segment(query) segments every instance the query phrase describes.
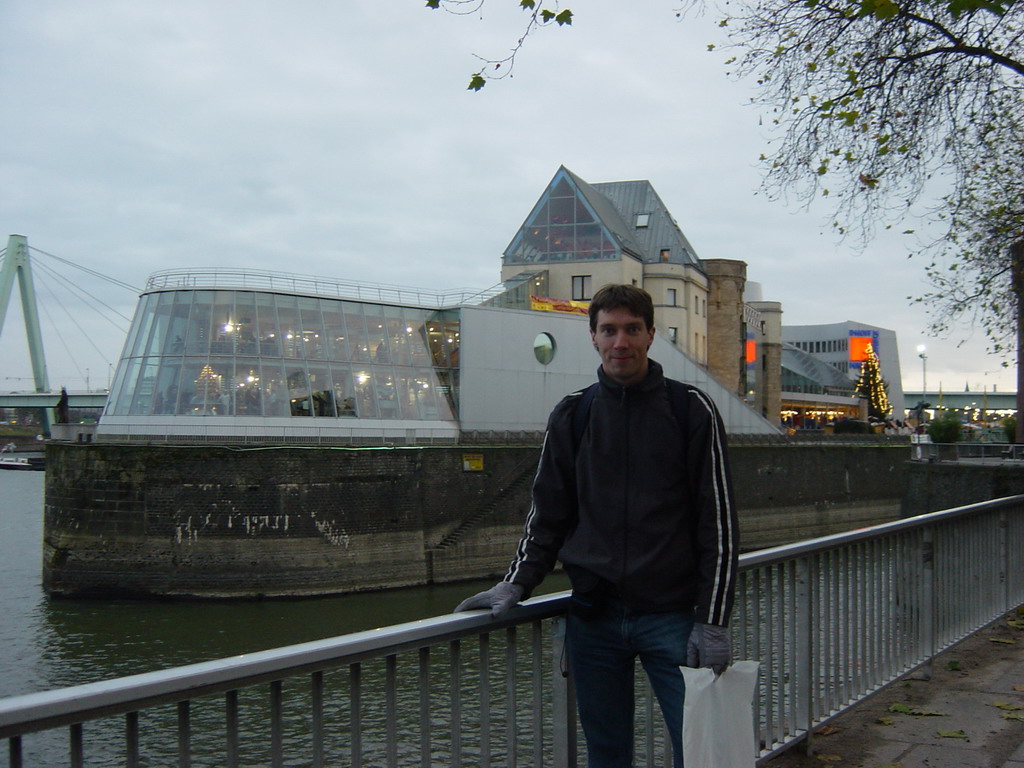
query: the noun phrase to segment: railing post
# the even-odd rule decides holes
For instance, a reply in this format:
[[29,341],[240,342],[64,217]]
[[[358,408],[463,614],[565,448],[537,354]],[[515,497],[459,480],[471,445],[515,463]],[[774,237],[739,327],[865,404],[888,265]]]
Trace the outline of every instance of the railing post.
[[813,754],[812,732],[813,714],[813,678],[812,665],[813,641],[813,620],[811,606],[812,587],[810,558],[805,556],[798,559],[795,564],[795,614],[793,618],[795,630],[795,666],[796,678],[794,688],[794,708],[796,728],[805,731],[807,735],[808,754]]
[[1009,516],[1005,507],[1000,510],[999,519],[1000,572],[999,576],[1002,587],[1003,604],[1002,609],[1004,613],[1011,609],[1010,571]]
[[922,531],[920,568],[921,566],[921,649],[926,660],[915,677],[925,680],[930,680],[932,675],[932,661],[936,652],[936,604],[937,598],[934,581],[934,528],[929,524]]
[[552,621],[553,636],[552,643],[552,684],[553,730],[552,734],[553,762],[555,768],[577,768],[575,696],[565,650],[566,617],[559,616]]

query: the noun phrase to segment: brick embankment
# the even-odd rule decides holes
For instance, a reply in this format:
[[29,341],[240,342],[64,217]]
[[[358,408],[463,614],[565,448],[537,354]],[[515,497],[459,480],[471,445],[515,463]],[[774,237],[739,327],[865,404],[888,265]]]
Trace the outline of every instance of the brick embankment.
[[824,726],[814,737],[811,755],[802,744],[765,763],[763,768],[803,768],[829,766],[841,768],[1024,768],[1024,610],[1017,610],[939,655],[933,663],[931,680],[914,679],[913,675],[895,682],[859,706]]

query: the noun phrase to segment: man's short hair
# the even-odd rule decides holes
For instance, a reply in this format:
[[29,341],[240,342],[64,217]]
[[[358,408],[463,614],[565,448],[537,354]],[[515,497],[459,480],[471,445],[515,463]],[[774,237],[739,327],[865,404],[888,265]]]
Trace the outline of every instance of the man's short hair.
[[588,312],[591,332],[597,330],[597,316],[600,311],[610,311],[622,308],[643,319],[647,330],[654,329],[654,309],[652,297],[647,291],[634,285],[622,284],[607,284],[599,289],[594,295],[590,303]]

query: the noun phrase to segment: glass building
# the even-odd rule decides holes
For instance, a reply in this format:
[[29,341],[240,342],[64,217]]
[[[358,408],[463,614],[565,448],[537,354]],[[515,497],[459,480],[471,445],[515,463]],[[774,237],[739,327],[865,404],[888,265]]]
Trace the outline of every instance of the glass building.
[[[368,292],[367,287],[345,284],[283,275],[242,273],[204,277],[198,273],[167,272],[152,276],[139,302],[102,421],[107,428],[130,424],[135,429],[173,422],[186,427],[190,420],[224,420],[234,428],[258,422],[263,428],[274,421],[367,420],[402,422],[457,422],[458,406],[459,310],[346,299],[336,294]],[[204,282],[219,284],[215,290],[195,286]],[[302,294],[303,288],[314,288],[320,295]],[[247,288],[226,288],[232,283],[244,284]],[[386,298],[380,288],[376,298]]]

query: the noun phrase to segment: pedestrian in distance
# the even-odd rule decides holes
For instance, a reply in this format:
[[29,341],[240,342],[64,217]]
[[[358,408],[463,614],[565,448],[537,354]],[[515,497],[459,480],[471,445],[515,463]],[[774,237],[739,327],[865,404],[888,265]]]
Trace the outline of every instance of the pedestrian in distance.
[[531,593],[560,560],[573,585],[565,641],[590,768],[629,768],[633,765],[635,661],[639,659],[650,681],[673,741],[675,766],[682,766],[681,743],[685,688],[680,666],[711,667],[719,674],[731,661],[727,627],[733,600],[738,556],[738,527],[728,466],[724,426],[714,403],[702,390],[665,378],[662,367],[647,355],[655,335],[653,302],[646,290],[630,285],[604,285],[588,306],[591,340],[601,359],[597,384],[563,398],[549,416],[525,528],[508,571],[498,584],[461,602],[456,611],[485,608],[498,618]]

